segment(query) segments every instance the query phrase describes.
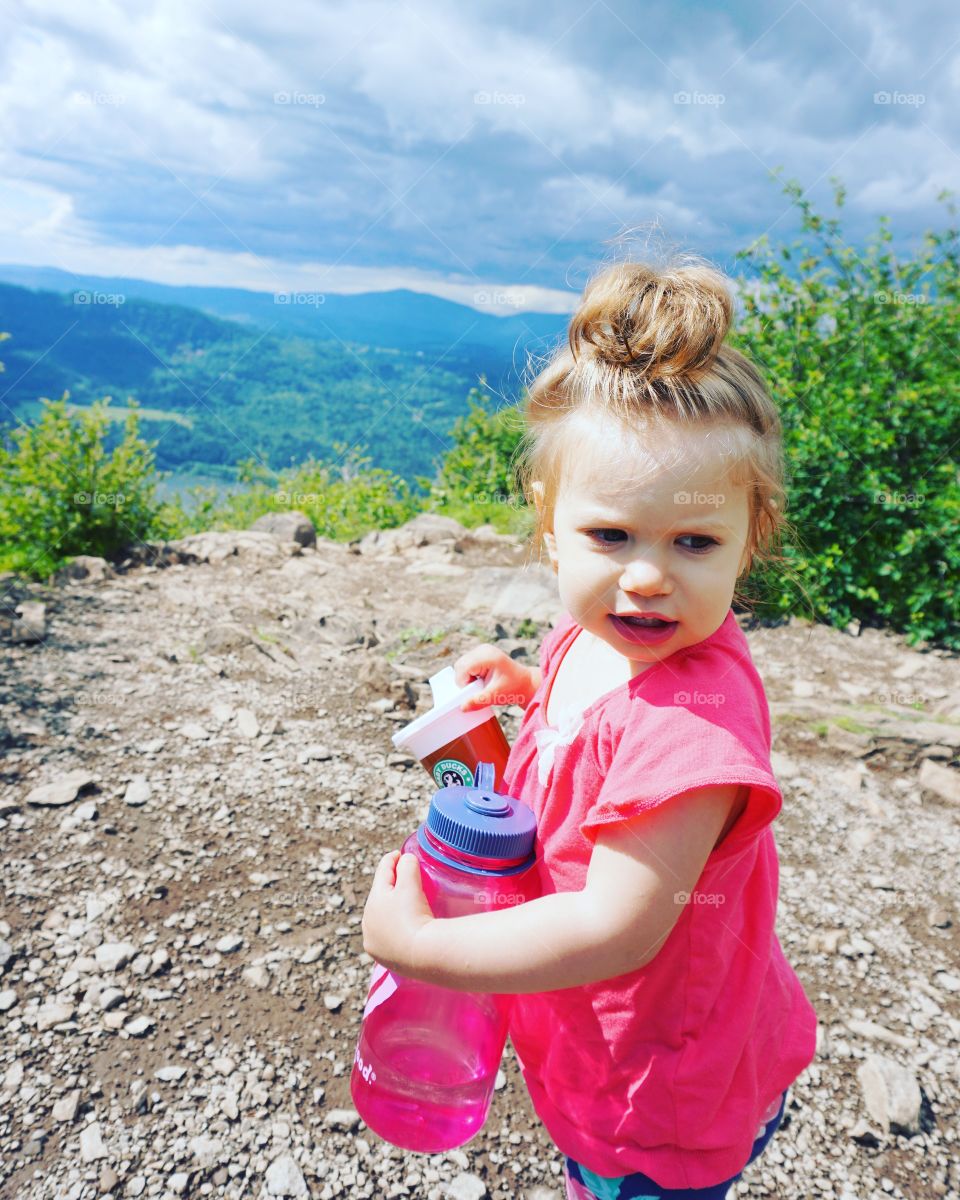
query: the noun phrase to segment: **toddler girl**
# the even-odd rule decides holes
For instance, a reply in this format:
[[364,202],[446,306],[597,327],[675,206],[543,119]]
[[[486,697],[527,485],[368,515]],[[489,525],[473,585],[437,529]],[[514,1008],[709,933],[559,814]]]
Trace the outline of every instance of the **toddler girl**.
[[364,947],[376,960],[402,974],[460,990],[513,993],[510,1034],[534,1107],[563,1155],[567,1196],[576,1200],[679,1197],[719,1200],[765,1145],[782,1119],[788,1087],[815,1056],[816,1015],[775,934],[779,866],[772,827],[783,800],[770,766],[770,720],[764,689],[730,605],[738,580],[765,556],[783,528],[781,430],[776,409],[755,366],[724,341],[734,311],[724,277],[706,265],[688,260],[666,269],[625,262],[601,272],[587,287],[563,346],[529,388],[521,469],[525,492],[537,509],[536,545],[545,544],[558,583],[563,615],[541,644],[539,669],[530,670],[491,645],[480,645],[456,660],[457,681],[481,676],[486,687],[463,708],[519,701],[526,711],[504,775],[505,790],[529,804],[538,818],[537,851],[544,895],[517,908],[435,920],[423,896],[416,857],[393,851],[377,867],[363,919]]

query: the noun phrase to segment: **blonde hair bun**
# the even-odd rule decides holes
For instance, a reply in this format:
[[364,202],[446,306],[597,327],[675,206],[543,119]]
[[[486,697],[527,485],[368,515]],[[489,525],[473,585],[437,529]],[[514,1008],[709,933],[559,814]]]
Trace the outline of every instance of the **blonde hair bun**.
[[609,267],[590,281],[569,327],[569,347],[575,359],[585,353],[615,366],[628,367],[649,381],[676,376],[693,376],[711,365],[719,352],[733,317],[733,303],[723,275],[706,265],[685,265],[661,270],[647,263],[629,262]]

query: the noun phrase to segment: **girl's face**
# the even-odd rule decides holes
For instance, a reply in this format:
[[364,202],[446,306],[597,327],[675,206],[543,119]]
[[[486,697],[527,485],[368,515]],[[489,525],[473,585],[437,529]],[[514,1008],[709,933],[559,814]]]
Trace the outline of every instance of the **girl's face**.
[[[564,607],[580,625],[631,662],[631,677],[680,649],[700,642],[720,627],[730,607],[737,578],[746,565],[749,528],[748,491],[731,485],[729,475],[736,444],[720,430],[691,428],[636,437],[613,427],[600,434],[582,422],[568,445],[567,468],[556,499],[551,526],[545,539]],[[622,618],[649,613],[668,619],[668,625],[651,629]]]

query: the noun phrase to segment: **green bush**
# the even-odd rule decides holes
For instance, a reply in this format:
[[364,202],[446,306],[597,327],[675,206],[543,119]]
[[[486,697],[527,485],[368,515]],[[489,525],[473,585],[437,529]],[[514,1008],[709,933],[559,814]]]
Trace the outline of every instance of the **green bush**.
[[246,490],[222,497],[212,488],[193,488],[187,494],[187,502],[175,501],[177,511],[176,528],[179,535],[210,529],[246,529],[260,516],[269,512],[293,510],[301,511],[312,520],[319,536],[342,541],[352,540],[373,529],[397,527],[422,511],[425,496],[417,494],[406,481],[389,470],[370,467],[370,458],[337,442],[335,449],[339,457],[332,464],[311,460],[276,473],[250,459],[239,465],[239,482],[246,484]]
[[133,405],[123,424],[123,436],[109,453],[103,436],[110,424],[107,400],[71,413],[65,396],[57,401],[43,400],[41,416],[33,425],[20,425],[5,433],[0,445],[0,569],[13,570],[39,579],[47,576],[69,558],[80,553],[110,557],[127,544],[166,533],[169,510],[155,498],[156,480],[152,446],[139,439],[138,414]]
[[417,482],[429,489],[428,509],[450,516],[468,527],[489,523],[501,533],[527,534],[530,526],[529,515],[512,468],[512,461],[523,431],[523,417],[516,405],[493,410],[491,397],[480,388],[472,388],[468,396],[468,412],[455,422],[449,434],[455,444],[444,457],[440,470],[433,481],[422,479]]
[[[775,250],[765,236],[738,257],[759,268],[758,288],[741,291],[745,311],[734,340],[763,368],[784,420],[789,516],[796,533],[783,545],[784,564],[757,570],[752,581],[760,608],[785,613],[812,610],[817,618],[841,627],[853,620],[903,631],[911,644],[923,639],[960,649],[957,582],[960,577],[960,485],[955,450],[960,438],[960,407],[956,403],[960,356],[960,260],[957,228],[928,233],[912,257],[897,259],[886,217],[861,255],[842,239],[839,219],[818,216],[793,180],[783,187],[801,213],[802,240]],[[846,193],[833,179],[835,206],[842,209]]]

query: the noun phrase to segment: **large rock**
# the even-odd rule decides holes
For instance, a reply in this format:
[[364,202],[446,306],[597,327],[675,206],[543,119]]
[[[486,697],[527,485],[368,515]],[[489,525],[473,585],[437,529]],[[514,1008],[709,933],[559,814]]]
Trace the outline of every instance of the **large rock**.
[[463,603],[465,608],[476,610],[481,609],[494,616],[521,619],[525,617],[538,622],[548,622],[562,611],[555,575],[549,567],[533,565],[525,568],[493,567],[475,570]]
[[297,511],[267,513],[257,519],[251,527],[251,530],[265,532],[281,541],[295,542],[304,547],[317,546],[317,537],[315,527],[304,513]]
[[252,530],[210,531],[196,534],[168,543],[183,563],[198,562],[220,563],[234,557],[254,561],[268,562],[280,560],[292,553],[300,554],[303,548],[296,542],[280,541],[268,532]]
[[895,1061],[880,1055],[869,1054],[857,1073],[867,1111],[872,1118],[885,1132],[894,1131],[909,1135],[919,1131],[919,1120],[921,1105],[921,1092],[913,1072]]
[[305,1180],[300,1168],[291,1155],[287,1154],[275,1159],[266,1170],[265,1179],[267,1195],[277,1197],[304,1197],[309,1195]]
[[405,551],[429,545],[444,543],[454,544],[468,534],[467,529],[454,519],[433,513],[420,513],[410,521],[398,528],[383,530],[372,530],[356,543],[353,548],[360,554],[399,554]]
[[43,603],[36,601],[25,601],[16,606],[15,613],[19,619],[8,624],[8,638],[15,643],[35,643],[41,641],[45,638],[47,630],[46,621],[46,607]]
[[960,772],[940,764],[929,758],[924,758],[920,765],[919,782],[922,789],[933,793],[948,803],[960,806]]
[[104,558],[90,555],[77,555],[56,572],[56,580],[61,581],[78,581],[97,582],[116,576],[113,568]]
[[85,770],[79,769],[68,773],[48,783],[37,786],[28,793],[26,800],[29,805],[53,807],[66,805],[75,800],[79,794],[94,782],[94,776]]

